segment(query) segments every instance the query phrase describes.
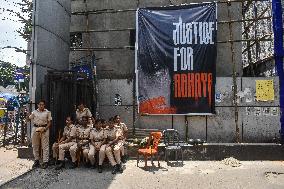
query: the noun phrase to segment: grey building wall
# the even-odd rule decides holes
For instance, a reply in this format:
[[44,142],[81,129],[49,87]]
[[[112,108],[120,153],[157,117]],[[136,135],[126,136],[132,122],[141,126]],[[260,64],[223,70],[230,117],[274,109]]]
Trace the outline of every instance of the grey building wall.
[[[102,58],[97,62],[98,92],[98,110],[100,117],[107,118],[119,113],[129,127],[146,128],[156,128],[160,129],[173,128],[179,130],[184,138],[188,127],[188,136],[191,138],[200,138],[212,142],[235,142],[235,109],[233,105],[232,84],[233,86],[232,74],[233,60],[236,64],[237,75],[242,77],[242,65],[241,42],[234,42],[234,54],[233,59],[230,47],[230,43],[226,42],[230,39],[229,32],[229,24],[225,22],[218,23],[217,68],[217,76],[216,93],[220,93],[223,97],[220,103],[216,102],[216,115],[210,116],[142,116],[137,114],[137,108],[135,96],[134,73],[135,51],[128,48],[131,29],[135,29],[135,11],[136,7],[166,6],[173,4],[189,3],[202,1],[182,0],[140,0],[136,1],[132,0],[85,0],[74,0],[71,5],[72,11],[70,32],[82,32],[83,44],[83,48],[92,47],[97,58]],[[275,93],[276,95],[274,103],[262,103],[254,102],[246,104],[244,98],[239,100],[237,111],[238,118],[237,124],[240,129],[241,142],[271,142],[274,136],[278,136],[278,131],[280,127],[279,120],[279,115],[260,116],[255,114],[255,110],[260,107],[279,108],[279,101],[277,95],[278,81],[275,77]],[[232,20],[236,20],[241,19],[241,3],[233,3],[227,8],[227,4],[221,3],[218,6],[218,21],[229,21],[228,8],[230,9],[230,16]],[[239,78],[237,79],[238,91],[243,91],[250,86],[252,94],[255,89],[255,80],[260,78]],[[70,52],[70,63],[88,55],[88,52],[75,50]],[[233,39],[237,40],[241,39],[241,23],[236,22],[232,23],[233,35]],[[122,95],[122,106],[115,106],[114,102],[115,93]],[[92,11],[87,17],[83,14],[79,15],[80,11],[86,10]],[[100,10],[125,10],[117,12],[100,12]],[[106,31],[104,30],[119,29],[121,31]],[[93,31],[89,33],[85,32],[88,29]],[[247,111],[250,106],[251,113]]]
[[[233,102],[233,90],[232,92],[233,81],[231,77],[218,77],[216,84],[216,94],[221,94],[221,99],[215,102],[216,114],[211,116],[189,116],[177,115],[171,116],[163,115],[142,116],[137,114],[137,106],[133,106],[133,82],[125,79],[100,79],[98,83],[99,94],[98,99],[100,116],[104,118],[109,118],[119,113],[129,127],[145,128],[162,129],[173,128],[178,130],[185,139],[187,129],[189,138],[199,138],[211,142],[234,142],[236,130],[235,117],[235,108]],[[238,93],[240,94],[249,89],[250,93],[238,97],[237,112],[238,119],[237,124],[240,130],[240,141],[245,143],[254,142],[272,142],[274,137],[279,137],[280,122],[279,103],[279,82],[277,77],[267,78],[262,77],[258,78],[239,77],[237,79]],[[256,80],[261,80],[264,79],[274,79],[274,89],[275,97],[274,101],[264,102],[257,102],[254,97],[256,92]],[[120,94],[122,98],[122,106],[114,106],[115,94]],[[264,113],[264,108],[268,109],[269,113]],[[276,109],[275,113],[271,112]],[[251,103],[249,99],[252,99]]]
[[32,54],[31,75],[32,77],[30,83],[30,95],[32,102],[36,102],[42,97],[41,92],[41,86],[44,82],[44,78],[48,70],[67,70],[69,67],[70,36],[71,6],[70,0],[33,0],[34,9],[33,22],[33,32],[31,44],[32,46]]
[[[129,78],[133,77],[135,56],[134,55],[134,51],[126,47],[129,46],[130,29],[135,29],[136,19],[135,11],[138,7],[163,6],[168,6],[172,4],[178,5],[184,3],[203,2],[200,0],[195,1],[189,0],[141,0],[137,1],[131,0],[86,0],[86,4],[83,0],[72,1],[72,12],[76,13],[87,10],[94,12],[89,14],[88,23],[89,30],[94,30],[89,33],[84,33],[87,29],[87,20],[85,15],[72,14],[70,32],[83,32],[83,48],[92,47],[105,47],[112,48],[125,47],[124,49],[118,49],[102,51],[95,51],[96,56],[102,58],[98,63],[98,78]],[[232,76],[232,53],[230,47],[230,43],[226,42],[230,39],[228,23],[220,22],[218,25],[217,41],[219,41],[217,49],[218,54],[216,72],[217,70],[217,76],[223,77]],[[224,3],[220,3],[218,6],[218,21],[229,21],[228,8],[230,11],[231,19],[236,20],[241,19],[241,3],[232,3],[229,7]],[[233,57],[237,67],[237,75],[242,76],[241,51],[241,42],[235,42],[234,47],[235,53]],[[241,22],[232,22],[233,40],[241,40]],[[85,56],[85,54],[72,51],[70,54],[70,60],[76,60]],[[127,10],[129,11],[110,13],[102,12],[98,13],[98,10]],[[107,30],[110,29],[120,29],[124,31],[116,31],[104,32],[101,30]]]

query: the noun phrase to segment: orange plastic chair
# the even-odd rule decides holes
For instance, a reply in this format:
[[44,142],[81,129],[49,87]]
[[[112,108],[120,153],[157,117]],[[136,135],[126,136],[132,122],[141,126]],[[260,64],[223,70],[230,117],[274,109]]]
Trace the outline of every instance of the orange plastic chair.
[[148,157],[152,157],[151,158],[152,167],[154,165],[153,160],[153,156],[156,156],[157,158],[159,168],[160,166],[158,150],[158,145],[161,139],[162,135],[162,133],[160,132],[151,132],[149,138],[148,143],[146,147],[147,148],[144,148],[138,149],[137,154],[137,166],[138,168],[139,160],[139,156],[142,155],[144,156],[145,166],[146,167],[147,167],[147,163]]

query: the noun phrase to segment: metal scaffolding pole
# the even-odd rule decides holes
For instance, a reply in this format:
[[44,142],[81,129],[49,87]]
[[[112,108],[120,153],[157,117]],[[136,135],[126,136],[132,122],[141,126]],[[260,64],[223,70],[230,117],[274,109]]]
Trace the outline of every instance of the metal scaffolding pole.
[[[232,70],[233,74],[232,73],[233,81],[233,100],[234,106],[235,120],[236,134],[235,132],[236,142],[239,143],[240,141],[240,135],[238,123],[238,113],[237,96],[237,82],[236,68],[235,53],[233,39],[232,23],[229,23],[229,27],[230,39],[231,40],[230,44],[231,52]],[[230,21],[232,19],[231,16],[231,9],[230,11],[231,4],[229,1],[227,4],[227,13]]]

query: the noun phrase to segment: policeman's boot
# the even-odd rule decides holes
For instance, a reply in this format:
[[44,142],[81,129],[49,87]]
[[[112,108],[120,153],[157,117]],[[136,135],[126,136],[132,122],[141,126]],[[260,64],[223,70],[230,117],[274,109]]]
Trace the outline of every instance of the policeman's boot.
[[98,172],[101,173],[102,173],[102,165],[99,165],[98,168]]
[[51,160],[50,158],[49,165],[53,166],[51,165],[57,165],[57,163],[59,163],[55,158],[52,158]]
[[116,165],[117,166],[117,170],[118,172],[123,173],[122,164],[121,163]]
[[91,169],[95,169],[96,168],[96,164],[94,164],[92,165],[91,163]]
[[117,165],[114,165],[112,168],[112,174],[116,174],[117,170]]
[[84,164],[85,168],[90,168],[91,166],[90,162],[87,162]]
[[35,160],[33,166],[32,164],[32,168],[36,168],[40,167],[40,163],[39,160]]
[[55,170],[59,170],[65,167],[65,162],[64,161],[60,161],[58,165],[56,166]]
[[127,158],[126,155],[124,155],[121,157],[121,161],[124,163],[126,163]]
[[44,162],[41,167],[42,169],[46,169],[48,166],[48,162]]
[[77,161],[71,163],[71,167],[69,168],[73,169],[77,167]]

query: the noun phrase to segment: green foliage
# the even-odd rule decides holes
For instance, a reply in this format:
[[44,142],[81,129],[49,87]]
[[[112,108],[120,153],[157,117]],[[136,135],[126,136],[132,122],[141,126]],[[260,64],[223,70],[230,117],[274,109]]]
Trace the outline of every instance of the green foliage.
[[1,3],[0,6],[0,14],[3,12],[5,12],[9,14],[11,16],[5,17],[3,17],[2,20],[9,20],[15,22],[19,22],[23,24],[23,26],[19,28],[19,29],[14,32],[16,32],[24,39],[28,42],[29,41],[31,40],[32,34],[32,23],[33,5],[32,0],[22,0],[19,2],[20,1],[10,0],[3,0],[9,3],[9,5],[14,5],[12,6],[16,7],[20,9],[10,9],[5,7],[1,7]]
[[146,146],[148,143],[149,137],[146,137],[141,140],[139,145],[142,147],[146,147]]
[[[0,85],[4,87],[5,87],[8,85],[16,85],[17,87],[19,86],[17,82],[14,81],[14,79],[15,71],[19,68],[21,68],[13,64],[6,62],[0,61]],[[23,66],[25,67],[20,67],[24,70],[24,74],[25,78],[24,81],[21,85],[21,89],[28,89],[29,79],[29,67],[27,66]]]
[[14,84],[14,75],[16,67],[16,66],[6,62],[4,62],[0,64],[0,84],[5,87],[8,85],[10,85]]
[[[15,13],[18,17],[20,22],[24,24],[24,26],[23,27],[18,29],[17,31],[21,37],[23,37],[26,41],[30,41],[31,40],[32,32],[32,18],[33,6],[32,1],[28,0],[22,0],[22,3],[18,3],[21,7],[21,12],[19,13]],[[24,17],[23,14],[27,16],[27,18]]]
[[[11,9],[4,7],[3,8],[1,4],[0,6],[0,14],[3,12],[8,12],[10,16],[5,16],[7,17],[2,18],[2,20],[10,20],[16,22],[20,22],[24,25],[22,27],[15,31],[16,32],[24,39],[28,42],[31,40],[32,32],[32,21],[33,5],[32,0],[23,0],[19,1],[9,0],[4,0],[14,7],[18,7],[20,9]],[[29,82],[29,66],[20,67],[24,69],[24,73],[25,77],[24,82],[19,85],[18,83],[14,81],[14,78],[16,69],[21,68],[9,62],[3,61],[3,57],[0,57],[0,85],[5,87],[8,85],[16,85],[16,87],[20,90],[28,90]],[[7,47],[2,47],[2,49],[10,48],[14,48],[16,52],[19,52],[27,54],[27,51],[22,49],[22,47],[17,47],[5,46]],[[14,20],[15,16],[19,20]],[[19,10],[20,11],[15,11],[15,10]]]

